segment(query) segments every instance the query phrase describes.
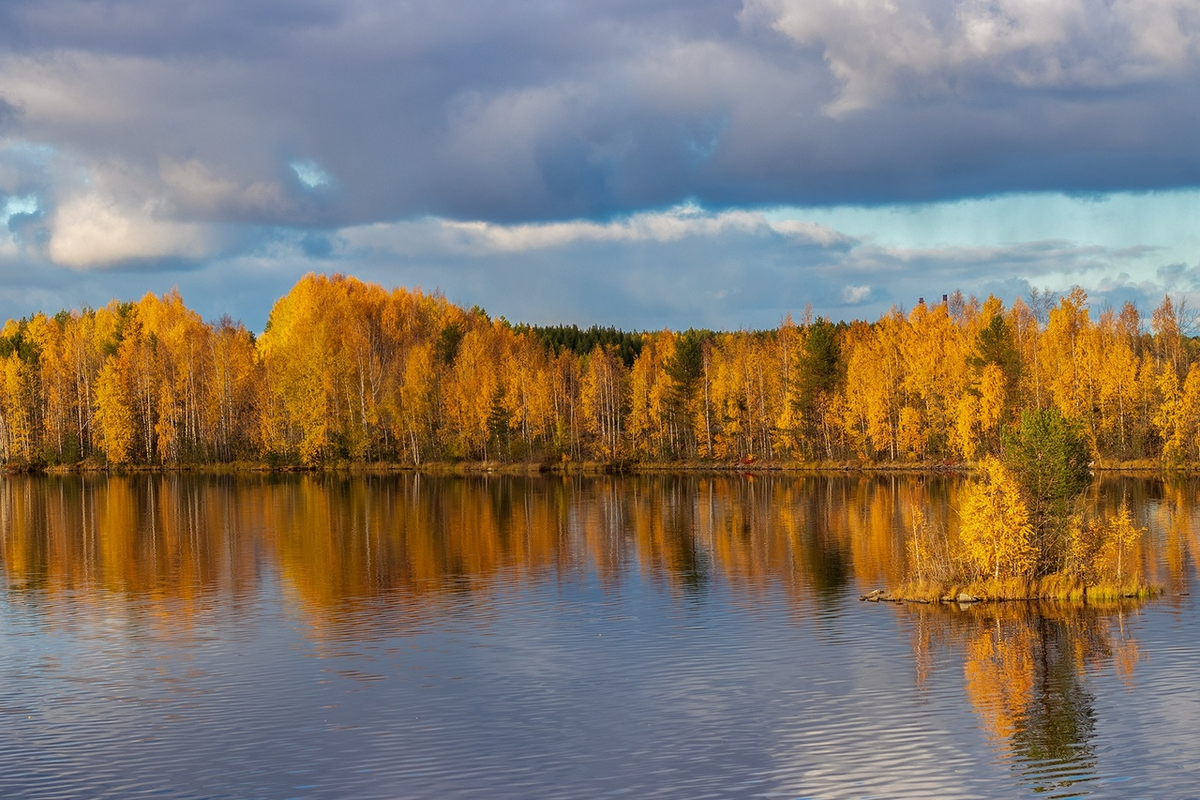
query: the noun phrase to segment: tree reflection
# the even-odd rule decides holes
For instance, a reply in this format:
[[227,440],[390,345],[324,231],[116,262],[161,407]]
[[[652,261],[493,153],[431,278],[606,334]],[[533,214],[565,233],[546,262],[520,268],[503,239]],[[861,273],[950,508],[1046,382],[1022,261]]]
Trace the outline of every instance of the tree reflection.
[[1087,685],[1087,673],[1108,668],[1127,681],[1140,657],[1136,641],[1125,632],[1124,615],[1128,612],[1120,606],[1102,607],[1072,604],[1004,603],[982,605],[959,609],[934,606],[913,606],[913,641],[919,683],[929,680],[936,650],[943,647],[962,657],[965,692],[997,754],[1035,791],[1065,796],[1087,793],[1084,783],[1093,777],[1097,761],[1092,741],[1096,719],[1095,699]]
[[[24,588],[28,593],[102,590],[145,598],[139,605],[183,618],[211,609],[214,594],[251,597],[264,580],[278,580],[293,605],[321,626],[368,625],[419,626],[447,604],[471,603],[523,582],[592,581],[607,592],[635,578],[679,598],[703,597],[724,586],[748,602],[781,590],[800,621],[809,603],[839,603],[857,586],[895,586],[904,576],[906,531],[911,530],[914,507],[940,529],[949,526],[957,483],[936,477],[836,475],[650,475],[630,477],[435,477],[409,474],[381,476],[281,475],[230,477],[172,475],[27,477],[9,476],[0,481],[0,544],[9,591]],[[1191,507],[1181,494],[1172,529],[1190,537]]]
[[9,588],[56,593],[90,587],[147,597],[151,604],[200,603],[213,592],[252,592],[266,570],[277,571],[289,596],[314,616],[339,616],[375,597],[385,606],[407,596],[407,610],[489,590],[512,582],[592,575],[604,588],[617,586],[633,572],[674,594],[707,595],[717,580],[751,596],[779,586],[796,599],[842,597],[854,580],[895,581],[903,569],[904,508],[913,491],[912,481],[845,476],[808,477],[668,475],[625,478],[548,476],[440,478],[403,473],[395,476],[275,475],[230,477],[169,475],[28,477],[11,475],[0,481],[0,543]]
[[[1040,613],[1037,618],[1037,634],[1034,639],[1035,691],[1013,736],[1013,750],[1034,768],[1025,770],[1039,789],[1069,786],[1075,782],[1071,777],[1055,778],[1053,768],[1059,765],[1073,767],[1069,772],[1091,773],[1096,765],[1092,741],[1095,721],[1094,697],[1082,683],[1082,666],[1075,661],[1077,651],[1111,654],[1107,640],[1093,624],[1073,625],[1070,621],[1049,618]],[[1043,778],[1038,766],[1045,766],[1048,774]]]

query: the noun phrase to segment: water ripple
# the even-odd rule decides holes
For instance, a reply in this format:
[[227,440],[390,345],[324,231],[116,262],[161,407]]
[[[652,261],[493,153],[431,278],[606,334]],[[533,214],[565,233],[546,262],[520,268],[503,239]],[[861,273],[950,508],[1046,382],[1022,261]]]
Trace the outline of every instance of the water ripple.
[[[87,572],[104,554],[46,530],[22,551],[8,535],[0,629],[0,797],[231,798],[821,797],[1178,796],[1193,792],[1200,752],[1194,721],[1200,713],[1200,627],[1190,595],[1115,616],[1037,610],[1027,619],[1010,610],[963,612],[858,604],[859,592],[877,586],[901,548],[890,534],[869,539],[871,558],[841,517],[859,510],[811,500],[805,481],[763,481],[752,499],[742,487],[704,481],[443,483],[406,505],[385,482],[340,485],[289,478],[206,499],[204,483],[178,485],[221,512],[221,525],[195,527],[187,553],[141,529],[115,534],[109,550],[129,559]],[[846,479],[819,495],[859,503],[861,485]],[[757,527],[728,524],[744,503]],[[63,565],[48,564],[46,541],[69,557]],[[405,527],[418,516],[443,527]]]

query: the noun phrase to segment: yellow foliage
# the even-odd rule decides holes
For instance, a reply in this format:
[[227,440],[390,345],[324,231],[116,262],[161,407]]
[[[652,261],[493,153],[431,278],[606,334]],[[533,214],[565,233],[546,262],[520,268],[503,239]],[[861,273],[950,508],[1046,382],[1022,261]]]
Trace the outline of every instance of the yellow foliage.
[[1122,503],[1116,514],[1104,519],[1081,520],[1078,515],[1071,520],[1069,528],[1068,573],[1077,576],[1089,585],[1110,584],[1119,588],[1124,587],[1140,567],[1138,547],[1146,530],[1134,524],[1127,501]]
[[1115,570],[1115,577],[1118,583],[1124,581],[1134,566],[1137,548],[1146,529],[1134,525],[1128,503],[1123,501],[1116,516],[1106,521],[1103,551],[1110,572]]
[[1009,739],[1018,731],[1019,723],[1033,697],[1035,670],[1033,633],[1026,625],[981,626],[967,643],[964,665],[965,690],[970,701],[983,718],[985,729],[990,739],[997,742]]
[[445,388],[447,418],[458,437],[465,456],[482,455],[486,461],[488,444],[491,435],[490,424],[493,409],[501,389],[499,370],[500,366],[493,339],[485,328],[469,330],[462,340]]
[[2,376],[3,380],[0,389],[0,432],[2,435],[4,456],[8,459],[28,459],[32,456],[33,434],[32,423],[28,409],[29,379],[28,371],[23,362],[14,354],[3,360]]
[[96,400],[95,421],[99,440],[109,461],[115,464],[127,463],[130,459],[136,432],[128,391],[116,359],[110,359],[101,370],[96,380]]
[[410,457],[414,464],[420,464],[422,442],[432,430],[435,422],[435,388],[436,368],[432,347],[427,344],[419,344],[409,351],[402,384],[399,392],[400,414]]
[[[1155,337],[1146,337],[1133,307],[1091,319],[1085,292],[1072,290],[1053,309],[1047,299],[1015,302],[1008,313],[996,297],[983,304],[961,297],[829,328],[825,368],[804,358],[817,326],[786,319],[774,330],[679,334],[668,331],[630,335],[617,352],[586,353],[580,345],[453,306],[439,296],[362,282],[350,277],[309,274],[278,301],[260,338],[228,319],[211,325],[185,306],[179,292],[5,323],[0,336],[0,457],[73,463],[103,453],[138,463],[295,458],[312,465],[341,459],[422,461],[426,455],[499,457],[513,459],[703,458],[729,463],[809,457],[830,461],[941,462],[999,452],[1005,422],[1023,410],[1055,406],[1078,422],[1097,459],[1162,459],[1184,465],[1200,458],[1200,372],[1169,298],[1154,315]],[[1012,363],[976,362],[973,349],[987,320],[1004,319]],[[683,340],[701,343],[687,362],[675,362]]]
[[1002,369],[994,363],[989,363],[983,369],[979,382],[980,402],[979,407],[980,423],[983,431],[990,433],[998,430],[1007,400],[1006,391],[1006,379]]
[[900,452],[909,457],[921,460],[925,455],[926,434],[928,430],[919,411],[911,406],[906,406],[900,411],[898,438]]
[[624,367],[613,351],[598,347],[589,355],[584,373],[581,395],[581,405],[587,429],[595,436],[597,445],[602,456],[608,459],[614,459],[618,456],[621,437],[621,410],[624,400],[625,388]]
[[964,549],[964,557],[982,574],[989,574],[995,579],[1028,576],[1036,565],[1037,555],[1028,509],[1021,497],[1016,480],[998,460],[987,456],[980,464],[981,476],[980,480],[964,488],[962,497],[960,538]]
[[632,451],[635,455],[644,457],[653,455],[655,451],[663,449],[666,423],[666,377],[664,369],[667,347],[661,343],[669,334],[647,334],[640,354],[634,362],[629,374],[630,409],[627,418],[626,431]]
[[978,453],[980,442],[978,433],[980,404],[978,398],[971,394],[964,394],[960,399],[958,406],[957,423],[954,431],[955,435],[956,450],[965,458],[974,459]]

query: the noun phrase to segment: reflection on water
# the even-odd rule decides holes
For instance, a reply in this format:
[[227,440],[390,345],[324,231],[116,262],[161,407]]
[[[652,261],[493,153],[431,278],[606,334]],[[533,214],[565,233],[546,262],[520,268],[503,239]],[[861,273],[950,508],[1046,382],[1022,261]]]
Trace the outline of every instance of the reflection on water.
[[1141,655],[1136,641],[1128,631],[1125,618],[1137,610],[1116,604],[1105,606],[1052,603],[1008,603],[971,606],[906,606],[919,682],[927,682],[937,649],[949,649],[962,664],[965,694],[996,752],[1030,788],[1059,798],[1087,794],[1085,783],[1093,778],[1097,764],[1093,739],[1095,724],[1095,700],[1086,683],[1087,674],[1108,669],[1128,685]]
[[716,575],[751,593],[777,583],[797,595],[820,597],[843,593],[853,576],[883,584],[898,581],[903,573],[904,531],[915,505],[932,506],[936,517],[946,518],[951,487],[945,482],[848,478],[768,479],[688,476],[616,479],[436,479],[404,474],[400,477],[343,479],[318,476],[248,479],[176,476],[9,478],[0,485],[0,528],[10,589],[64,590],[98,588],[195,603],[214,591],[244,595],[260,582],[264,558],[277,565],[287,584],[315,615],[333,613],[364,598],[402,594],[437,600],[437,594],[486,591],[496,578],[533,580],[593,573],[606,583],[619,584],[635,566],[648,581],[665,583],[680,594],[704,592]]
[[[1190,597],[1200,484],[1107,478],[1093,486],[1091,501],[1106,509],[1127,501],[1150,532],[1139,558],[1148,579],[1165,585],[1173,598],[1143,607],[1010,604],[957,608],[858,604],[859,593],[904,579],[905,536],[917,512],[953,532],[958,479],[904,476],[657,476],[622,478],[433,478],[410,475],[347,478],[306,476],[9,477],[0,482],[1,611],[0,756],[0,794],[122,796],[147,790],[170,796],[593,796],[610,791],[640,795],[954,796],[1122,794],[1171,794],[1188,785],[1155,763],[1191,764],[1200,753],[1185,700],[1200,674]],[[133,756],[112,731],[124,730],[142,743],[124,776],[103,770]]]

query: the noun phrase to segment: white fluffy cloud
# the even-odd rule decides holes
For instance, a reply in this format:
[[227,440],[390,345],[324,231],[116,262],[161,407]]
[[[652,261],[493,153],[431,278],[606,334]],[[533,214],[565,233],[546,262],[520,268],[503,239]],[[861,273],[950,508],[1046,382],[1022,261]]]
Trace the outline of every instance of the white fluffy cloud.
[[105,266],[134,260],[184,258],[195,259],[208,255],[211,247],[211,234],[203,226],[156,219],[152,208],[144,206],[139,208],[122,207],[111,199],[95,193],[88,193],[71,198],[59,205],[50,220],[50,237],[47,247],[47,255],[54,263],[74,268]]
[[841,301],[847,305],[856,305],[865,302],[870,298],[871,292],[871,287],[867,285],[848,285],[843,288],[841,295]]
[[1066,88],[1116,86],[1170,75],[1196,59],[1200,40],[1200,2],[1193,0],[871,0],[745,0],[744,20],[769,26],[799,44],[821,48],[831,71],[842,82],[842,94],[826,110],[834,116],[863,108],[899,93],[922,95],[959,92],[964,82],[993,81],[1013,86]]
[[830,246],[846,242],[845,238],[832,229],[808,222],[794,220],[774,221],[758,211],[730,211],[707,213],[693,206],[685,205],[665,211],[640,213],[609,222],[577,221],[502,226],[484,222],[442,222],[443,229],[471,250],[485,250],[499,252],[518,252],[562,246],[578,242],[617,242],[621,243],[672,242],[688,237],[716,237],[732,233],[764,236],[775,235],[799,243]]
[[631,244],[676,242],[686,238],[737,235],[757,237],[778,237],[791,243],[828,247],[847,246],[853,241],[827,226],[794,219],[774,220],[762,212],[742,210],[707,212],[693,205],[685,205],[662,211],[644,212],[606,222],[583,220],[547,223],[505,225],[480,221],[426,220],[414,223],[380,224],[343,229],[338,235],[350,249],[369,248],[408,253],[428,252],[435,249],[480,256],[492,253],[511,254],[563,247],[576,244],[609,243]]

